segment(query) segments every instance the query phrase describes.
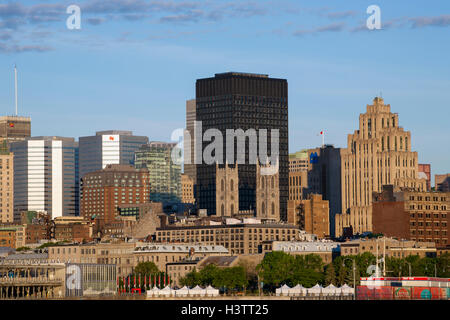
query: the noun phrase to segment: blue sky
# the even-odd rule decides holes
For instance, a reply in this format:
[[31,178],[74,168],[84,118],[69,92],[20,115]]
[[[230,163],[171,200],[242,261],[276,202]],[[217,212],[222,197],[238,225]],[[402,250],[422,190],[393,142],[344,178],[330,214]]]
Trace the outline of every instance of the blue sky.
[[[12,114],[14,109],[13,63],[19,67],[20,114],[32,116],[32,135],[86,136],[100,130],[115,129],[130,130],[154,140],[169,140],[172,130],[185,126],[185,100],[195,97],[195,80],[228,71],[263,73],[274,77],[289,79],[289,124],[291,152],[320,145],[322,140],[316,133],[326,130],[326,142],[345,148],[347,135],[357,129],[358,116],[379,92],[394,111],[399,113],[401,126],[411,131],[413,148],[419,152],[419,162],[432,163],[432,174],[450,172],[450,135],[448,127],[450,111],[450,1],[425,1],[398,0],[380,1],[312,1],[220,0],[214,1],[68,0],[0,1],[0,100],[1,114]],[[382,30],[369,31],[365,28],[368,5],[377,4],[381,9]],[[66,9],[71,3],[81,7],[81,30],[67,30],[66,25]]]

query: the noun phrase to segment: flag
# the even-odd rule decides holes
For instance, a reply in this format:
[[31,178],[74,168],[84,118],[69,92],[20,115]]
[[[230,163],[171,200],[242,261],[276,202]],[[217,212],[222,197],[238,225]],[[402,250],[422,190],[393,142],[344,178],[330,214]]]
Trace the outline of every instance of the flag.
[[147,289],[146,279],[147,279],[145,275],[144,276],[144,288]]
[[139,286],[138,286],[140,289],[141,285],[141,276],[139,273]]
[[171,276],[167,275],[168,281],[167,279],[168,285],[172,284],[170,282],[170,277]]
[[164,274],[163,279],[164,288],[166,285],[166,274]]
[[161,283],[161,276],[159,273],[158,280],[158,287],[160,287]]
[[136,277],[134,274],[134,286],[133,286],[135,289],[136,285]]
[[128,287],[130,288],[131,287],[130,278],[132,276],[128,276]]

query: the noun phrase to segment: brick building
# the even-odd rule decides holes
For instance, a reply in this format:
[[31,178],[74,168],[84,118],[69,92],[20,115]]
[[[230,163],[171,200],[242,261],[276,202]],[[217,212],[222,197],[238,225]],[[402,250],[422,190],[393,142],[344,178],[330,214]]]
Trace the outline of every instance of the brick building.
[[184,203],[194,204],[195,203],[194,190],[194,180],[190,176],[186,174],[182,174],[181,177],[181,202]]
[[288,223],[298,226],[302,230],[316,235],[321,239],[326,238],[330,236],[329,207],[329,201],[322,199],[322,195],[318,194],[309,194],[305,200],[288,200]]
[[384,186],[383,192],[374,194],[373,211],[373,233],[382,233],[386,236],[412,240],[431,242],[435,242],[437,247],[443,247],[448,246],[450,198],[450,193],[438,192],[429,192],[405,191],[394,192],[393,186]]
[[54,219],[54,238],[58,241],[72,241],[76,242],[91,241],[93,236],[93,226],[92,222],[82,217],[60,217]]
[[99,221],[98,225],[100,228],[105,224],[114,222],[119,214],[119,206],[126,204],[149,203],[149,189],[148,185],[149,179],[149,174],[147,169],[136,169],[132,166],[128,165],[107,165],[105,169],[86,174],[81,180],[81,188],[80,205],[81,215],[87,219],[94,219]]
[[1,227],[0,228],[0,246],[3,247],[7,247],[15,249],[16,247],[16,228],[12,226],[3,226]]

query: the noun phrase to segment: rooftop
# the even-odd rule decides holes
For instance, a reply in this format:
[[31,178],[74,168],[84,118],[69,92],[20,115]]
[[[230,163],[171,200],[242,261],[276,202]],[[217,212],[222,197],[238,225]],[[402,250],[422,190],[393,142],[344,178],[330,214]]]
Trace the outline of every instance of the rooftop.
[[134,133],[132,131],[114,130],[108,130],[104,131],[98,131],[96,132],[96,136],[105,135],[125,135],[130,136]]
[[215,74],[216,79],[217,78],[233,76],[251,77],[258,78],[268,78],[269,76],[270,75],[262,74],[251,73],[233,72],[228,72],[224,73],[219,73]]
[[192,249],[196,252],[206,253],[209,252],[224,253],[228,253],[228,250],[224,247],[220,245],[200,245],[178,244],[148,244],[146,245],[139,246],[135,248],[134,253],[151,252],[161,252],[184,253],[189,253]]
[[313,241],[309,242],[303,241],[294,242],[282,241],[274,241],[272,247],[272,251],[299,252],[327,252],[331,251],[340,247],[340,244],[335,242]]

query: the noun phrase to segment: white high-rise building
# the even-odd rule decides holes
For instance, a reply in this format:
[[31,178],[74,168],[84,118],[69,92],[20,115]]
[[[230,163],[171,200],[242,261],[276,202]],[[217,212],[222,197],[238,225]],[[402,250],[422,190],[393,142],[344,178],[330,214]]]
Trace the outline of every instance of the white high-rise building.
[[19,220],[21,211],[45,211],[49,213],[52,218],[64,216],[73,216],[78,215],[79,180],[78,177],[78,144],[73,138],[57,137],[34,137],[18,142],[11,143],[11,150],[14,154],[14,210],[15,220]]
[[107,165],[112,164],[134,165],[134,153],[143,145],[148,143],[148,137],[142,136],[133,136],[132,131],[120,131],[112,130],[110,131],[104,131],[96,132],[96,136],[79,137],[79,144],[80,178],[84,177],[85,174],[104,169]]

